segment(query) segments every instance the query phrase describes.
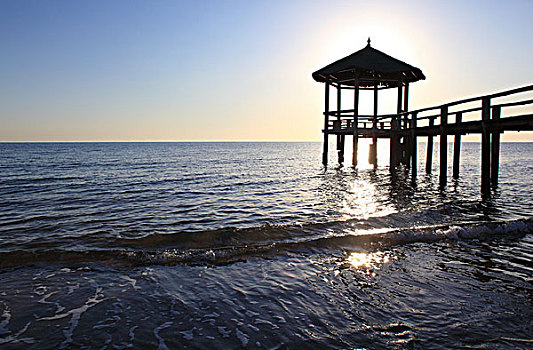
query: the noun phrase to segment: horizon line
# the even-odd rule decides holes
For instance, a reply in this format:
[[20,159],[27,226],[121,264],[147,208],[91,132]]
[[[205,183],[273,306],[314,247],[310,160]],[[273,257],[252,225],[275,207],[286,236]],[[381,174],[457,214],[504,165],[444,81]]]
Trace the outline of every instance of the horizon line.
[[[0,144],[17,143],[250,143],[254,142],[261,143],[304,143],[302,142],[311,143],[322,143],[322,140],[51,140],[43,141],[39,140],[35,141],[31,140],[21,141],[17,140],[13,141],[4,141],[0,140]],[[515,140],[500,141],[502,143],[533,143],[533,141]],[[481,141],[465,141],[460,142],[463,143],[478,143]],[[418,143],[425,143],[428,141],[418,141]],[[453,141],[449,141],[446,143],[453,143]]]

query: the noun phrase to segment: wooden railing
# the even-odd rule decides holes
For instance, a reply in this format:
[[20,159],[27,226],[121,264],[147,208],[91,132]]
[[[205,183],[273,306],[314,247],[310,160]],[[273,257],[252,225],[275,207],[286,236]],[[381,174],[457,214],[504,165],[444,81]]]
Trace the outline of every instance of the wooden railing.
[[[533,84],[523,87],[492,94],[460,100],[436,106],[419,109],[398,114],[390,114],[374,116],[372,115],[361,115],[357,116],[357,128],[362,129],[390,129],[394,120],[399,120],[399,130],[406,130],[423,127],[445,127],[450,124],[450,118],[452,118],[454,124],[470,121],[485,121],[494,120],[494,117],[503,119],[506,118],[502,112],[504,108],[532,105],[533,101],[532,98],[502,103],[492,103],[496,99],[533,91]],[[329,117],[328,131],[353,130],[355,125],[354,109],[348,109],[344,110],[335,110],[323,113]],[[475,117],[467,116],[475,112],[482,112]],[[472,107],[464,105],[469,105],[479,103],[479,106]],[[466,106],[462,109],[457,109],[458,106]]]

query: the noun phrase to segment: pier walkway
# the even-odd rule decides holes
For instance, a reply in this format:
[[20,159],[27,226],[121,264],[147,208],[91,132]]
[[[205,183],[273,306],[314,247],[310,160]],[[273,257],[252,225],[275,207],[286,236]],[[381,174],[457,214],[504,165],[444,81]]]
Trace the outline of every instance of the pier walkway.
[[[453,177],[459,177],[461,136],[468,134],[481,134],[481,191],[488,194],[491,186],[496,186],[498,182],[500,139],[501,133],[508,131],[533,131],[533,85],[526,86],[493,94],[465,99],[423,109],[408,111],[409,83],[425,79],[421,70],[389,56],[371,47],[369,39],[366,47],[313,73],[313,77],[316,81],[325,83],[324,136],[323,164],[327,167],[328,155],[328,139],[331,134],[337,138],[338,163],[343,163],[346,136],[351,136],[353,140],[353,165],[357,167],[357,147],[359,138],[371,138],[369,159],[371,164],[377,165],[377,139],[382,138],[390,139],[390,168],[394,169],[401,164],[410,169],[413,176],[417,174],[418,137],[427,137],[426,173],[432,172],[433,138],[439,135],[440,149],[439,161],[440,183],[443,187],[447,180],[447,168],[448,136],[454,136],[453,151]],[[392,88],[398,88],[397,114],[378,115],[378,91]],[[359,90],[373,90],[374,115],[359,115]],[[342,90],[353,90],[353,109],[341,109]],[[330,86],[337,89],[336,110],[330,110]]]

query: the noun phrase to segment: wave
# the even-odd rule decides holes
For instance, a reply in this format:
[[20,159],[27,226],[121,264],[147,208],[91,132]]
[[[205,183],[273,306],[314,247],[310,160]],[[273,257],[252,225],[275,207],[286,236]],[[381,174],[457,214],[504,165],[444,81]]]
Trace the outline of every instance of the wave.
[[464,222],[450,225],[435,225],[400,228],[371,228],[354,230],[346,233],[346,226],[341,234],[334,229],[341,227],[342,222],[293,226],[264,225],[260,227],[240,229],[235,228],[207,231],[170,234],[154,234],[139,238],[123,238],[110,242],[105,246],[74,248],[65,248],[50,246],[40,248],[22,249],[0,252],[0,268],[14,268],[42,264],[77,264],[96,263],[117,266],[177,265],[221,265],[244,261],[250,258],[271,258],[277,256],[291,254],[310,254],[331,251],[369,251],[382,250],[394,246],[422,242],[454,241],[475,239],[518,238],[533,233],[533,218],[508,221]]

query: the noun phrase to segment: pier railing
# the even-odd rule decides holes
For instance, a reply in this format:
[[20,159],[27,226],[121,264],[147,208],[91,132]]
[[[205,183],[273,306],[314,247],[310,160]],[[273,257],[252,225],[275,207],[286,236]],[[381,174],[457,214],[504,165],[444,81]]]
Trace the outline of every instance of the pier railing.
[[[407,128],[438,127],[439,131],[444,127],[448,128],[453,124],[462,124],[462,128],[452,127],[448,131],[452,134],[462,134],[479,131],[479,126],[473,123],[468,124],[466,123],[478,121],[490,122],[485,127],[493,128],[498,127],[504,130],[523,130],[520,128],[515,128],[521,124],[525,124],[517,120],[513,123],[504,121],[510,118],[515,119],[530,119],[533,113],[524,113],[516,115],[508,115],[501,111],[506,108],[533,105],[533,98],[520,99],[518,95],[533,91],[533,85],[522,87],[497,93],[460,100],[436,106],[401,113],[396,116],[404,122],[401,124]],[[499,98],[516,98],[516,100],[497,103],[493,103]],[[499,123],[489,121],[495,119],[500,119]],[[428,129],[426,133],[433,134],[432,130]]]
[[[524,130],[520,127],[530,119],[533,112],[516,115],[510,115],[503,113],[503,109],[533,105],[533,98],[521,99],[498,103],[494,103],[494,99],[519,97],[517,95],[533,91],[533,85],[523,87],[488,95],[469,98],[435,106],[394,114],[376,115],[362,115],[354,116],[354,109],[336,110],[323,113],[329,116],[327,132],[344,132],[349,133],[361,128],[361,131],[374,129],[383,130],[390,130],[394,120],[398,120],[398,129],[406,131],[415,128],[420,132],[419,136],[440,135],[443,127],[449,129],[446,134],[463,134],[479,132],[480,126],[472,122],[486,122],[485,126],[491,129],[498,128],[502,131],[509,130]],[[497,118],[500,122],[494,122]]]
[[[448,136],[454,136],[453,176],[457,177],[459,173],[459,166],[461,135],[477,133],[481,135],[481,172],[482,192],[489,192],[491,184],[495,186],[498,181],[500,134],[506,131],[533,131],[533,84],[523,87],[487,95],[469,98],[431,107],[393,114],[383,115],[357,115],[356,110],[332,110],[324,113],[327,122],[323,133],[340,135],[339,159],[343,159],[344,136],[354,135],[354,160],[357,147],[356,137],[389,138],[391,143],[390,149],[391,169],[402,163],[412,168],[412,174],[416,176],[417,156],[417,137],[423,136],[427,137],[426,173],[432,171],[433,137],[440,136],[440,181],[442,185],[446,184]],[[376,155],[371,156],[376,166]]]

